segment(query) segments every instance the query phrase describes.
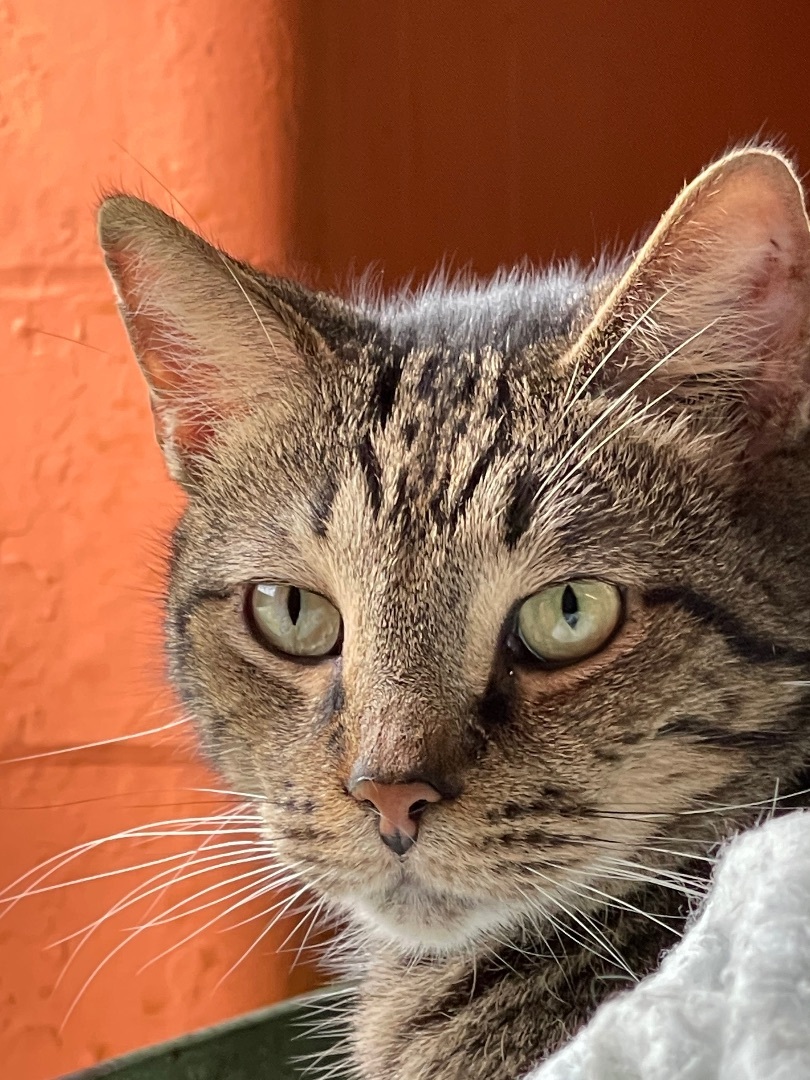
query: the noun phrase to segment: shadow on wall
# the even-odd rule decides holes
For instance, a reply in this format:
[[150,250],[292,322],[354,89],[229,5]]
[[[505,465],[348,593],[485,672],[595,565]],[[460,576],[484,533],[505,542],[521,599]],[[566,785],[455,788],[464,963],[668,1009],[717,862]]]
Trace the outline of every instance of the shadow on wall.
[[444,256],[484,274],[521,259],[590,258],[606,244],[628,244],[640,229],[656,221],[682,184],[727,147],[760,133],[781,138],[798,154],[800,167],[810,168],[810,136],[806,119],[805,57],[810,40],[810,13],[794,0],[777,17],[762,0],[722,0],[715,4],[647,5],[642,13],[633,3],[537,3],[532,0],[433,5],[348,0],[340,5],[306,4],[301,9],[295,252],[329,282],[345,277],[347,268],[377,264],[389,282],[430,272]]

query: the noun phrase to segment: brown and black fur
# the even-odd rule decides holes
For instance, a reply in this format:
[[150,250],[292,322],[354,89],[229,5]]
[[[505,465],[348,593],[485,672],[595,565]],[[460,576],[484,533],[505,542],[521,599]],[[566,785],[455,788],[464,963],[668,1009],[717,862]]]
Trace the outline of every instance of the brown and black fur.
[[[362,1080],[515,1080],[573,1034],[605,996],[651,970],[674,939],[690,902],[676,886],[707,876],[705,856],[718,840],[753,822],[769,798],[799,790],[810,743],[807,685],[810,677],[810,462],[806,438],[810,245],[800,189],[785,159],[764,147],[731,154],[689,186],[635,259],[594,269],[505,273],[489,284],[436,282],[417,295],[339,299],[259,274],[216,251],[173,220],[135,199],[114,196],[101,207],[101,237],[134,346],[150,384],[159,437],[173,475],[189,493],[172,558],[167,627],[172,678],[198,725],[203,750],[237,790],[261,796],[266,833],[278,853],[355,927],[362,972],[352,1035],[354,1060]],[[602,651],[576,665],[549,671],[516,648],[512,629],[517,604],[548,585],[577,577],[604,578],[623,590],[625,621]],[[252,582],[290,583],[329,597],[343,616],[343,651],[318,663],[281,656],[259,644],[244,611]],[[424,811],[417,845],[403,858],[381,845],[373,815],[346,792],[357,763],[382,782],[428,780],[444,798]]]

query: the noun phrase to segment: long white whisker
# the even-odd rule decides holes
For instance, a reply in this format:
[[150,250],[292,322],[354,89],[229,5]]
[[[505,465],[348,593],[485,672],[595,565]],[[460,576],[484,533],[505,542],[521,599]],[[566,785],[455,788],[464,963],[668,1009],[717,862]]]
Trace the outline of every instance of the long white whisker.
[[184,789],[190,792],[220,795],[261,802],[269,801],[266,795],[255,793],[248,793],[234,790],[224,789],[192,787]]
[[[10,904],[29,897],[80,885],[146,869],[156,866],[188,859],[188,853],[181,852],[175,854],[124,867],[120,867],[109,870],[30,890],[16,896],[8,898],[6,902]],[[222,847],[240,846],[238,841],[223,842]],[[172,866],[162,874],[172,874],[176,868]],[[247,850],[246,844],[240,845]]]
[[[144,930],[166,925],[177,921],[219,904],[223,904],[247,891],[256,887],[255,879],[261,876],[262,885],[271,885],[274,889],[280,887],[277,880],[267,878],[267,867],[255,866],[252,869],[207,886],[173,905],[165,912],[151,918],[146,922],[130,929]],[[192,907],[187,906],[214,892],[236,885],[241,882],[247,882],[226,895],[217,897]],[[241,859],[233,863],[223,864],[225,868],[254,861],[249,859]]]
[[[77,1005],[89,986],[99,973],[115,956],[141,933],[148,928],[148,925],[136,928],[127,935],[125,939],[116,945],[94,969],[83,984],[66,1013],[59,1030],[63,1031]],[[266,892],[273,888],[272,882],[255,893],[248,896],[230,906],[227,910],[205,924],[143,965],[137,973],[140,974],[149,967],[187,942],[233,910]]]
[[[589,936],[607,950],[607,955],[612,958],[617,965],[635,980],[636,976],[616,947],[585,913],[572,911],[556,897],[551,897],[546,890],[539,886],[535,886],[540,893],[555,907],[559,908],[568,918],[573,921]],[[566,888],[538,870],[526,867],[529,872],[543,878],[552,886]],[[563,927],[567,931],[568,927]]]
[[[101,917],[79,932],[75,932],[54,945],[67,941],[81,934],[81,938],[63,967],[55,985],[61,984],[69,969],[89,939],[97,929],[116,915],[146,898],[152,893],[159,890],[165,891],[165,884],[161,883],[153,888],[143,891],[137,887],[120,900]],[[232,866],[256,861],[256,855],[246,858],[222,861],[184,876],[180,881],[185,881],[197,875],[228,868]],[[239,878],[219,882],[177,903],[169,911],[188,903],[192,903],[204,892],[217,888],[225,887]],[[173,921],[170,917],[152,919],[138,929]],[[266,873],[267,868],[264,864],[250,872],[254,877],[260,874]],[[177,918],[190,913],[183,911]]]
[[258,946],[263,939],[267,936],[282,917],[287,913],[289,909],[311,886],[305,884],[291,896],[279,909],[267,925],[256,938],[252,944],[222,976],[218,981],[214,989],[218,989],[230,975]]
[[681,938],[682,934],[662,918],[644,910],[621,897],[617,897],[584,882],[580,882],[577,889],[569,884],[561,886],[567,891],[584,899],[589,899],[584,893],[578,890],[583,890],[607,902],[608,907],[612,906],[638,915],[650,921],[669,932]]
[[546,493],[551,482],[586,439],[635,393],[639,386],[676,355],[706,332],[720,320],[719,316],[692,334],[646,370],[633,382],[631,386],[606,406],[584,432],[565,452],[557,463],[549,471],[535,498],[535,504],[539,501],[539,497]]
[[[239,907],[265,894],[270,891],[274,891],[276,887],[275,877],[269,873],[267,878],[260,882],[260,887],[253,893],[232,905],[197,929],[156,956],[151,959],[139,969],[139,974],[179,948]],[[305,888],[294,895],[299,895]],[[283,897],[279,904],[285,902]],[[270,910],[275,910],[276,905]]]
[[[193,823],[198,825],[208,822],[215,824],[220,822],[221,814],[216,816],[167,819],[147,826],[138,826],[94,840],[84,842],[64,852],[57,853],[24,873],[0,891],[0,903],[8,905],[0,915],[1,919],[25,896],[32,895],[35,889],[44,881],[82,855],[95,850],[105,844],[127,839],[152,839],[162,837],[196,835],[209,835],[210,829],[200,832],[192,830],[169,830],[169,826]],[[15,897],[7,896],[10,892],[38,873],[40,874],[23,893]],[[259,830],[251,830],[246,823],[243,827],[232,831],[237,835]]]
[[[205,837],[189,854],[187,862],[180,865],[174,876],[175,880],[181,874],[188,863],[197,858],[202,850],[212,845],[215,839],[221,837],[222,831],[229,825],[238,820],[242,807],[236,807],[232,812],[223,814],[222,819],[222,824],[212,831],[209,837]],[[153,898],[145,914],[149,915],[156,905],[160,903],[163,894],[158,893]],[[171,879],[165,883],[168,890],[172,883]]]
[[594,368],[569,404],[565,405],[570,389],[570,384],[563,401],[565,406],[559,418],[560,423],[576,402],[580,399],[591,382],[612,358],[625,342],[648,317],[663,300],[671,293],[672,289],[667,289],[648,306],[631,324]]
[[[195,860],[185,875],[171,879],[170,884],[179,884],[194,877],[202,875],[236,863],[252,861],[261,862],[263,871],[267,869],[269,852],[256,851],[253,844],[237,845],[235,849],[230,844],[222,845],[228,851],[208,849],[212,854]],[[166,878],[175,871],[175,867],[169,867],[153,875],[144,882],[140,882],[123,897],[121,898],[102,916],[83,927],[50,944],[50,948],[56,947],[94,930],[110,918],[129,907],[166,888]]]
[[[216,903],[225,903],[229,897],[221,897],[198,908],[179,910],[174,914],[169,914],[184,905],[192,902],[206,894],[241,880],[263,874],[262,882],[275,890],[279,890],[298,880],[300,876],[284,867],[276,868],[271,874],[267,873],[268,868],[266,864],[224,881],[215,883],[196,893],[190,898],[186,898],[182,903],[178,902],[160,916],[149,921],[149,927],[158,926],[184,918]],[[251,857],[223,864],[223,867],[242,864],[254,861]],[[229,929],[234,929],[243,923],[237,923]]]
[[730,804],[723,804],[692,810],[670,811],[661,812],[657,811],[638,811],[604,810],[592,811],[593,816],[601,818],[644,821],[662,819],[668,820],[673,817],[684,817],[719,814],[738,810],[753,809],[772,806],[775,801],[781,802],[785,800],[799,797],[810,794],[810,787],[796,792],[790,792],[783,795],[774,800],[773,796],[744,803]]
[[68,747],[62,747],[47,751],[10,758],[0,759],[0,766],[28,762],[61,755],[117,744],[152,735],[158,734],[188,723],[188,719],[184,717],[156,727],[136,732]]

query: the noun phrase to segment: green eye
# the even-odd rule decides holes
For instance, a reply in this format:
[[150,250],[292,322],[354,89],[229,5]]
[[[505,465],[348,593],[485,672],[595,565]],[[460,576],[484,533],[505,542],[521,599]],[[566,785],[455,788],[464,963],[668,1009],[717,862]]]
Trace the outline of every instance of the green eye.
[[574,663],[595,654],[610,638],[618,626],[622,616],[622,597],[618,587],[596,579],[579,579],[545,589],[526,600],[519,609],[517,617],[517,634],[528,650],[539,659],[561,665]]
[[340,637],[342,623],[340,614],[333,604],[318,594],[297,587],[277,584],[262,583],[254,586],[249,598],[254,623],[261,638],[279,651],[293,656],[310,657],[323,657],[334,651]]

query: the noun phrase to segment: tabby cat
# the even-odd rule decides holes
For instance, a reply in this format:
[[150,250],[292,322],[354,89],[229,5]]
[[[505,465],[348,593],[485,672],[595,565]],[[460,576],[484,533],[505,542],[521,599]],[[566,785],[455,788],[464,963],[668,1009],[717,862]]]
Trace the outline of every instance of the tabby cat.
[[436,280],[420,291],[341,298],[262,273],[227,256],[154,207],[133,197],[113,195],[100,208],[100,237],[129,334],[149,387],[159,443],[188,504],[175,535],[166,608],[171,677],[198,728],[204,752],[234,789],[255,797],[277,855],[349,922],[361,970],[350,1040],[356,1073],[365,1080],[515,1080],[570,1038],[604,998],[652,969],[674,939],[718,839],[754,821],[764,801],[799,790],[810,743],[810,458],[807,445],[810,402],[810,235],[801,187],[788,160],[762,145],[729,153],[687,186],[635,256],[618,263],[501,273],[489,282]]

